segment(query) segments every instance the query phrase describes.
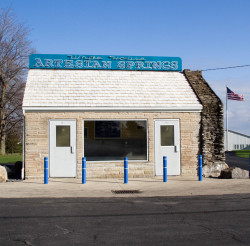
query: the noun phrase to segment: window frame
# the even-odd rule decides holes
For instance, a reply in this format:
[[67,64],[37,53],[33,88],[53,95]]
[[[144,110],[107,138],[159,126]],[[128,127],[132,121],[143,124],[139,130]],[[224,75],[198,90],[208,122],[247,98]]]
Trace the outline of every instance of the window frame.
[[[114,119],[116,118],[108,119],[100,119],[96,118],[98,119],[83,119],[83,130],[85,126],[84,122],[89,121],[145,121],[146,123],[146,141],[147,155],[146,153],[147,158],[144,160],[137,160],[129,159],[129,161],[134,162],[148,162],[149,160],[149,136],[148,119]],[[120,162],[123,160],[112,160],[110,161],[90,161],[88,162],[95,163],[109,163]],[[84,147],[85,143],[84,138],[84,132],[82,138],[83,143],[82,148],[83,157],[85,156]],[[88,161],[87,158],[86,161]]]

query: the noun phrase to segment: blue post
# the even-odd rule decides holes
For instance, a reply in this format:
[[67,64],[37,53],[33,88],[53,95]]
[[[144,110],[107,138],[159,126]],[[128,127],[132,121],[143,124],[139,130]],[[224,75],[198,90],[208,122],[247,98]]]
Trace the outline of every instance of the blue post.
[[82,184],[85,184],[86,182],[86,157],[82,157]]
[[167,182],[167,157],[165,156],[163,156],[163,182]]
[[48,184],[48,157],[44,157],[44,184]]
[[128,182],[128,159],[126,156],[124,159],[124,183],[127,184]]
[[199,181],[202,181],[202,155],[199,155]]

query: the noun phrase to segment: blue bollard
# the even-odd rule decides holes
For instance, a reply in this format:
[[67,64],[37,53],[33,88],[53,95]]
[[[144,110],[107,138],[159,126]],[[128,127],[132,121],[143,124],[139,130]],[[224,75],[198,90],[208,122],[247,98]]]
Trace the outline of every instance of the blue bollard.
[[165,156],[163,156],[163,182],[167,182],[167,157]]
[[82,184],[85,184],[86,182],[86,157],[82,157]]
[[44,157],[44,184],[48,184],[48,157]]
[[199,181],[202,181],[202,155],[199,155]]
[[128,159],[126,156],[124,159],[124,183],[127,184],[128,182]]

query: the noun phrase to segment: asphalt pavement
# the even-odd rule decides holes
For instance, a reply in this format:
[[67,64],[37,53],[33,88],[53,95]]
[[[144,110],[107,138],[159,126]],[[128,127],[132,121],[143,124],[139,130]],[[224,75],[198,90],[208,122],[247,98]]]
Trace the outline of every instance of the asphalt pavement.
[[87,179],[87,184],[82,184],[80,179],[49,179],[49,184],[44,184],[42,179],[38,180],[13,180],[0,184],[0,246],[22,246],[91,245],[191,245],[250,245],[250,179],[219,179],[205,178],[199,182],[197,177],[180,177],[170,176],[165,184],[161,177],[129,179],[128,184],[124,184],[122,179]]
[[249,170],[249,159],[247,158],[239,157],[235,156],[232,152],[227,152],[226,155],[226,162],[229,166],[230,167],[237,167],[245,170]]
[[102,245],[165,245],[191,245],[221,245],[250,245],[250,194],[219,195],[182,196],[178,194],[174,196],[144,197],[133,196],[129,197],[83,198],[0,198],[0,246],[35,246]]

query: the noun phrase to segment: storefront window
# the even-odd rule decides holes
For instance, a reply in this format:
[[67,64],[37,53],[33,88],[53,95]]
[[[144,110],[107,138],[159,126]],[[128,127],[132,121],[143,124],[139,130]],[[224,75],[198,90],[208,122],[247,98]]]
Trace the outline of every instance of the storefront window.
[[124,157],[128,157],[128,159],[133,160],[147,160],[147,121],[105,121],[97,120],[95,121],[84,121],[84,132],[84,137],[84,154],[88,161],[104,161],[123,160]]

